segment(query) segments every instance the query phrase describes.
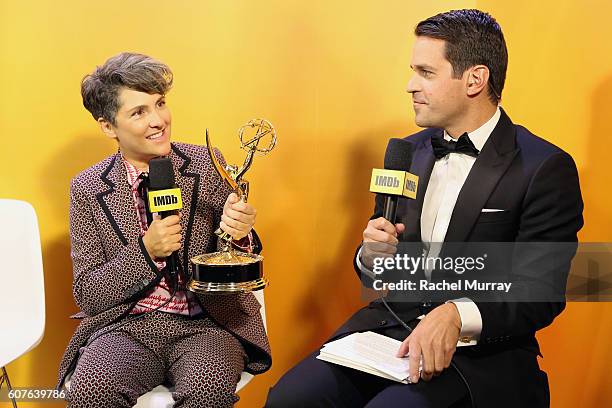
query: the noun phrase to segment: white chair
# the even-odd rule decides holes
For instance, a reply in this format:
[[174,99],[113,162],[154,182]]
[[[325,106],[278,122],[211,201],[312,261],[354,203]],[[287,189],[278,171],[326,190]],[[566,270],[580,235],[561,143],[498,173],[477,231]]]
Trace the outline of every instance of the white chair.
[[[34,208],[28,203],[16,200],[0,199],[0,257],[2,264],[0,268],[1,295],[0,300],[0,366],[2,370],[0,377],[0,388],[5,381],[10,391],[11,386],[4,366],[18,358],[38,345],[43,337],[45,325],[45,301],[42,256],[38,223]],[[17,404],[12,400],[13,406]]]
[[[137,403],[133,408],[171,408],[174,403],[170,389],[162,385],[160,385],[138,398]],[[263,291],[263,290],[252,292],[261,305],[260,311],[265,329],[267,330],[264,296]],[[255,376],[246,372],[243,372],[240,380],[235,391],[238,392]]]

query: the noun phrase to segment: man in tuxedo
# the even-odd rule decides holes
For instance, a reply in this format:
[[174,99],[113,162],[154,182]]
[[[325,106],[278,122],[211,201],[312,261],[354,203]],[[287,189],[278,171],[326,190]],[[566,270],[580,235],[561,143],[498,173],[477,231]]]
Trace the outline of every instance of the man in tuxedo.
[[[243,370],[256,375],[267,370],[271,363],[269,344],[259,311],[260,305],[252,294],[220,295],[194,294],[186,289],[189,260],[196,255],[217,251],[218,241],[214,232],[218,226],[234,238],[233,244],[247,251],[260,252],[261,246],[254,230],[255,208],[239,199],[219,176],[205,147],[171,142],[171,114],[165,100],[172,83],[172,71],[164,64],[142,54],[122,53],[111,58],[84,78],[81,87],[84,105],[99,124],[104,134],[118,143],[119,152],[86,169],[72,180],[70,192],[70,232],[73,267],[73,294],[81,312],[74,317],[82,319],[67,348],[60,366],[58,389],[70,378],[68,397],[70,407],[132,407],[140,395],[163,383],[174,385],[173,397],[178,407],[230,407],[238,400],[235,390]],[[158,156],[170,158],[177,186],[181,191],[183,208],[179,214],[162,218],[146,211],[146,186],[150,161]],[[169,271],[166,259],[173,253],[177,253],[178,279]]]
[[[404,139],[411,144],[414,152],[410,171],[420,177],[416,200],[400,199],[398,206],[398,223],[384,219],[382,200],[377,196],[375,211],[363,232],[363,243],[357,251],[355,261],[357,274],[364,279],[371,274],[373,258],[394,253],[399,242],[420,242],[427,252],[432,243],[472,242],[569,243],[574,248],[582,223],[582,203],[576,167],[570,155],[511,121],[500,105],[507,65],[507,50],[500,26],[489,14],[476,10],[455,10],[428,18],[417,25],[411,67],[414,72],[406,89],[412,96],[417,125],[426,129]],[[286,373],[269,392],[267,407],[470,407],[544,407],[550,405],[547,376],[538,366],[539,347],[535,338],[536,331],[550,324],[566,305],[561,297],[518,302],[505,299],[487,302],[477,299],[449,297],[442,302],[373,302],[356,313],[333,335],[332,340],[358,331],[374,331],[402,341],[397,356],[409,356],[411,384],[402,384],[316,359],[317,351]],[[553,274],[559,281],[551,283],[564,288],[573,251],[556,254]],[[527,274],[546,264],[542,254],[533,264],[523,263],[517,272]],[[523,284],[536,286],[542,283],[536,279],[524,279]],[[473,345],[456,348],[459,340]]]

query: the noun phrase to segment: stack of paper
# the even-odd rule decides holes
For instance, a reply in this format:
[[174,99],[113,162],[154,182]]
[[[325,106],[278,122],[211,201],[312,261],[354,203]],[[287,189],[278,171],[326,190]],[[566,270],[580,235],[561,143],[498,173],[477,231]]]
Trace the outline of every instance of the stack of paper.
[[395,357],[402,342],[373,332],[364,332],[362,333],[355,333],[324,345],[317,358],[322,360],[358,370],[391,380],[406,384],[408,383],[409,369],[409,363],[408,358],[401,358]]

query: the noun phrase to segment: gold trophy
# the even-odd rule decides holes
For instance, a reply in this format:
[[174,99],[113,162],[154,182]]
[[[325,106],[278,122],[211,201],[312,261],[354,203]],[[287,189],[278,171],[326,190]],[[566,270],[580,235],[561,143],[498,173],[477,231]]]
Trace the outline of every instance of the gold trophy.
[[[188,284],[188,289],[197,293],[225,293],[248,292],[262,289],[269,283],[263,275],[263,259],[261,255],[242,252],[232,248],[232,236],[219,228],[215,232],[218,236],[221,243],[221,251],[196,256],[191,259],[191,279]],[[245,160],[241,167],[233,165],[222,165],[214,154],[208,131],[206,128],[206,143],[209,154],[216,170],[222,179],[231,187],[241,200],[247,202],[249,191],[249,182],[243,177],[252,165],[255,154],[262,155],[268,154],[276,146],[276,132],[271,123],[264,119],[253,119],[239,129],[239,136],[242,150],[247,152]],[[267,147],[259,146],[267,141]]]

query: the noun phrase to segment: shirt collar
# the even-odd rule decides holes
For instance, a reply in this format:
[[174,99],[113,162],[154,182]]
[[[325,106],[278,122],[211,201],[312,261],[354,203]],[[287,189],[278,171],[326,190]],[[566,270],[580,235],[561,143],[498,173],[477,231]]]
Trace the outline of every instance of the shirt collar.
[[[480,127],[473,131],[468,133],[469,138],[477,149],[481,151],[484,145],[493,131],[497,124],[501,115],[499,105],[491,118]],[[448,133],[444,130],[444,139],[448,141],[453,140]]]
[[127,175],[127,180],[129,185],[133,188],[137,188],[140,183],[141,179],[138,177],[147,170],[140,170],[138,169],[121,155],[123,163],[125,167]]

